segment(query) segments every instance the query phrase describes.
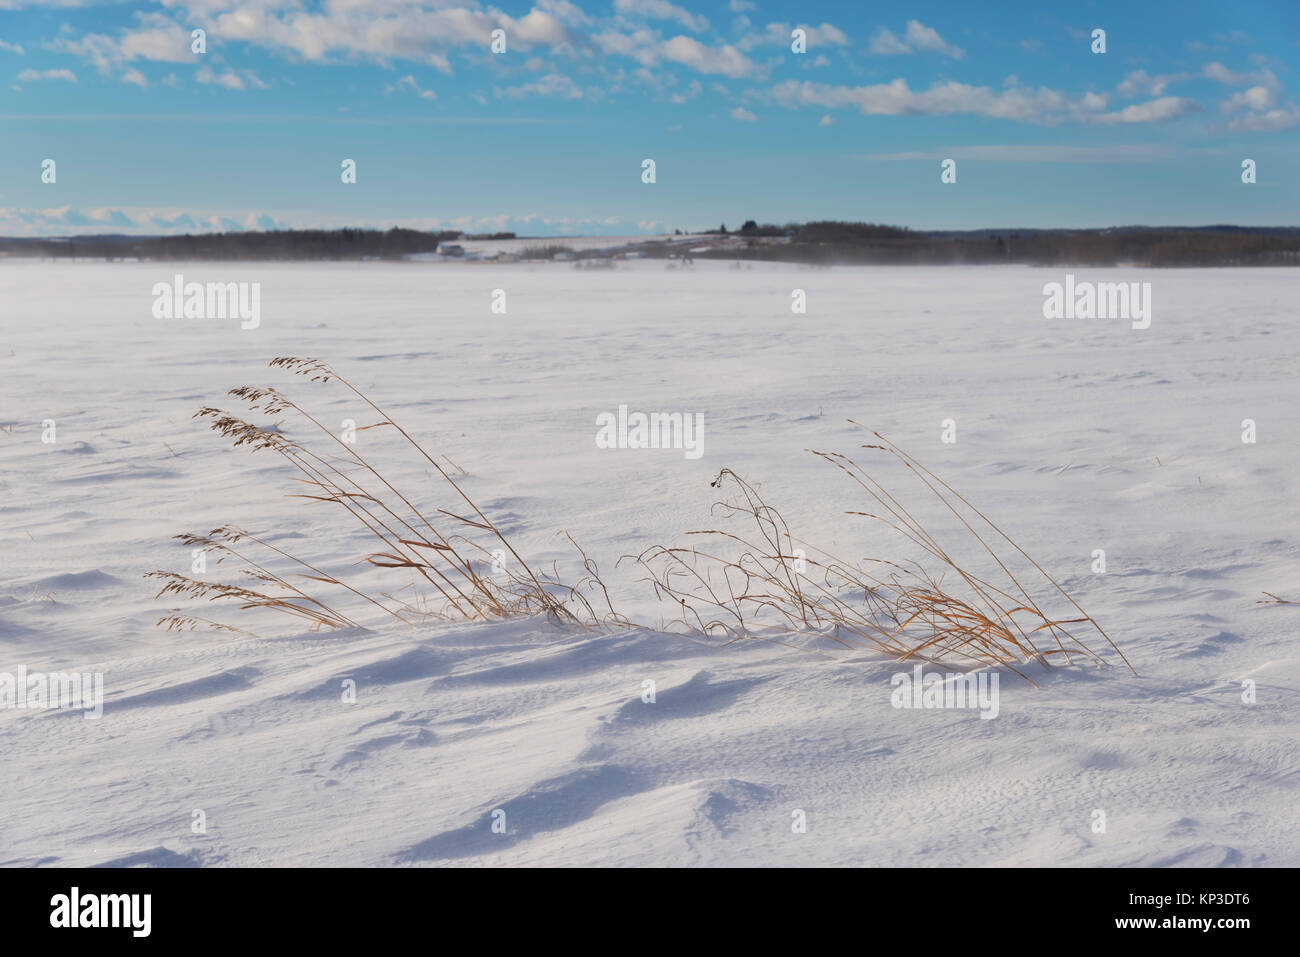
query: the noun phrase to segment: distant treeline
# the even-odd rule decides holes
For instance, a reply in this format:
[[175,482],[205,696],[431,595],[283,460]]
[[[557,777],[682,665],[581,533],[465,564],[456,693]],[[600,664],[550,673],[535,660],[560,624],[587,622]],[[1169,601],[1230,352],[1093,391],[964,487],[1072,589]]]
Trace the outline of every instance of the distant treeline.
[[[1117,227],[1108,229],[921,231],[875,224],[828,221],[782,225],[749,223],[731,234],[734,248],[719,248],[692,254],[698,258],[712,258],[792,261],[819,264],[978,264],[1015,263],[1045,265],[1111,265],[1132,263],[1166,266],[1300,265],[1300,227]],[[785,243],[773,243],[771,237],[788,237]]]
[[[777,225],[749,221],[736,231],[705,237],[678,236],[635,243],[635,247],[651,258],[679,257],[781,261],[817,264],[960,264],[1111,265],[1131,263],[1166,266],[1300,265],[1300,227],[1119,227],[1103,229],[994,229],[963,231],[920,231],[884,225],[830,221]],[[347,228],[335,230],[291,230],[152,237],[98,236],[50,239],[0,238],[0,256],[165,260],[334,260],[397,259],[413,254],[436,252],[440,242],[515,238],[512,232],[468,236],[458,231],[428,232],[395,228],[388,231]],[[575,259],[609,256],[608,249],[574,252]]]
[[[87,258],[167,260],[325,260],[398,259],[410,254],[435,252],[440,242],[457,240],[465,234],[459,231],[428,232],[398,228],[382,231],[346,227],[334,230],[294,230],[254,231],[153,237],[93,236],[53,239],[0,239],[0,254],[62,258]],[[490,238],[512,238],[514,234],[493,234]]]

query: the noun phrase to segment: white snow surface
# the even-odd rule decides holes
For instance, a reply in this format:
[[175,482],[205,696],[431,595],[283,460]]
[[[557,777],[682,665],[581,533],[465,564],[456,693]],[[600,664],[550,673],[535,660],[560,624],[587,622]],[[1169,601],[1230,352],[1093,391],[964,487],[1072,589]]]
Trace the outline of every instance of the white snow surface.
[[[0,863],[8,865],[839,865],[1298,866],[1300,605],[1258,604],[1265,591],[1300,601],[1296,271],[977,268],[832,268],[699,262],[693,271],[643,261],[603,273],[550,265],[299,264],[0,264],[0,670],[103,672],[104,716],[0,709]],[[805,448],[852,452],[871,438],[850,417],[888,436],[958,488],[1054,575],[1108,631],[1135,666],[1025,667],[1038,688],[1000,669],[1000,714],[893,708],[890,677],[911,669],[875,652],[748,641],[727,645],[661,630],[675,614],[621,557],[717,524],[711,480],[724,466],[755,482],[803,538],[854,557],[885,554],[882,533],[848,511],[870,505],[857,487]],[[275,456],[237,451],[190,416],[235,386],[277,384],[330,423],[375,418],[339,390],[267,369],[276,355],[317,355],[354,381],[428,447],[464,468],[463,487],[532,563],[578,577],[566,529],[601,566],[618,611],[645,627],[585,631],[540,619],[407,626],[375,620],[368,631],[320,632],[214,605],[203,612],[261,635],[159,631],[153,623],[172,606],[142,574],[156,568],[188,571],[189,552],[169,536],[235,522],[372,587],[403,586],[352,564],[370,549],[329,508],[289,498],[292,476]],[[1044,320],[1042,287],[1069,272],[1081,280],[1151,282],[1155,313],[1146,331],[1121,320]],[[150,287],[178,273],[188,280],[261,282],[261,328],[242,331],[235,320],[155,320]],[[628,408],[704,413],[705,454],[596,447],[596,415]],[[417,497],[435,481],[388,431],[359,432],[358,447]],[[492,289],[507,290],[507,314],[490,313]],[[807,291],[807,315],[790,313],[793,289]],[[941,420],[956,421],[957,442],[941,443]],[[1242,443],[1242,420],[1256,421],[1258,442]],[[1106,550],[1107,572],[1092,573],[1093,550]],[[56,420],[56,442],[40,441],[45,419]],[[356,682],[356,703],[340,700],[347,678]]]

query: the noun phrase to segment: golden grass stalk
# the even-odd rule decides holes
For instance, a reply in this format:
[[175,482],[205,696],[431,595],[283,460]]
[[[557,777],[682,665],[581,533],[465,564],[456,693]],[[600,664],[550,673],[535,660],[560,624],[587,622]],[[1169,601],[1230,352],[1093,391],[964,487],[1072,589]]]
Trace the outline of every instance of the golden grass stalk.
[[[886,453],[909,470],[957,520],[987,557],[989,567],[979,572],[959,562],[894,495],[847,455],[808,449],[849,476],[872,501],[872,510],[846,512],[877,522],[900,536],[915,558],[844,560],[793,536],[782,516],[747,482],[725,468],[712,484],[732,491],[733,497],[714,506],[726,517],[741,517],[751,530],[745,534],[717,527],[687,533],[712,539],[714,544],[688,548],[655,546],[631,558],[645,568],[657,595],[682,609],[674,623],[691,631],[721,635],[730,640],[792,632],[848,645],[869,645],[897,659],[953,660],[968,666],[1004,666],[1032,682],[1017,666],[1034,662],[1046,667],[1056,655],[1069,664],[1075,657],[1102,665],[1106,660],[1081,635],[1093,631],[1131,671],[1131,664],[1097,622],[1041,566],[961,494],[877,432],[878,442],[861,447]],[[1056,595],[1070,607],[1064,615],[1046,611],[1046,595],[1035,593],[992,543],[997,541],[1021,557],[1046,584],[1039,590]]]
[[[318,628],[361,627],[358,621],[307,591],[320,586],[409,624],[431,616],[478,620],[544,613],[558,620],[588,624],[618,621],[593,563],[583,554],[587,576],[572,587],[534,572],[500,530],[467,495],[448,471],[377,405],[325,363],[311,358],[279,357],[269,365],[323,383],[337,381],[373,409],[382,419],[358,430],[392,428],[436,471],[440,479],[428,494],[446,491],[450,508],[421,506],[395,487],[373,463],[278,388],[244,386],[228,391],[253,413],[273,418],[291,412],[309,425],[308,438],[291,438],[275,426],[257,424],[215,407],[202,407],[195,415],[238,448],[276,453],[290,465],[303,489],[289,497],[335,506],[380,542],[377,548],[359,560],[374,568],[403,570],[418,577],[439,603],[431,605],[423,592],[405,600],[385,591],[377,597],[247,531],[227,524],[205,535],[183,534],[175,537],[184,544],[215,553],[217,566],[230,558],[255,585],[211,582],[168,571],[154,571],[147,576],[164,581],[159,593],[196,599],[237,601],[242,609],[270,609],[311,623]],[[479,555],[491,555],[486,541],[501,545],[515,561],[494,577]],[[600,615],[582,592],[596,586],[603,595],[607,611]],[[158,623],[173,629],[188,624],[171,615]],[[246,542],[256,548],[253,552],[234,545]]]
[[1295,601],[1282,598],[1273,593],[1264,591],[1260,593],[1266,596],[1266,599],[1257,600],[1255,604],[1296,604]]

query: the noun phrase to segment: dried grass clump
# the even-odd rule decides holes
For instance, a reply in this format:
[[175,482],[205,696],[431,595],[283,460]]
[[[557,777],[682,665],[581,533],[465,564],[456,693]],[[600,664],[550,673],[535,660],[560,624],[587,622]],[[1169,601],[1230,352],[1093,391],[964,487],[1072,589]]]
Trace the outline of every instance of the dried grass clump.
[[[596,565],[579,549],[586,575],[572,586],[533,571],[498,528],[465,493],[449,472],[383,410],[325,363],[311,358],[279,357],[269,365],[323,383],[336,382],[354,394],[380,418],[358,430],[393,428],[438,474],[436,486],[452,509],[420,507],[390,482],[374,464],[281,391],[272,387],[239,387],[227,394],[243,401],[250,413],[274,418],[292,412],[308,425],[317,442],[289,437],[273,425],[260,425],[211,406],[194,414],[236,447],[279,454],[297,473],[304,489],[290,497],[335,506],[374,536],[379,545],[360,560],[372,567],[403,570],[417,582],[410,600],[386,592],[375,596],[243,529],[228,524],[203,535],[186,533],[174,537],[184,544],[215,556],[215,564],[234,562],[243,581],[239,584],[215,582],[160,569],[145,576],[163,581],[158,595],[237,603],[242,610],[269,609],[323,628],[361,627],[354,611],[337,608],[344,600],[410,624],[428,616],[473,620],[541,614],[576,624],[624,623],[611,607]],[[158,623],[171,631],[207,625],[238,631],[176,610]],[[501,549],[514,559],[494,573],[492,551]],[[601,614],[586,596],[589,591],[604,599],[606,610]]]
[[[990,566],[979,574],[959,563],[898,499],[847,455],[808,450],[841,470],[869,495],[874,510],[846,512],[882,524],[903,538],[916,558],[844,560],[794,537],[779,512],[766,503],[754,487],[729,470],[723,470],[712,484],[737,493],[714,507],[726,517],[740,517],[751,530],[742,534],[718,528],[687,533],[712,538],[711,545],[687,548],[655,546],[632,558],[646,569],[657,594],[678,604],[682,615],[674,622],[690,631],[721,635],[730,640],[794,633],[825,638],[840,644],[872,646],[897,659],[951,660],[970,666],[1002,665],[1029,680],[1015,665],[1034,661],[1046,667],[1054,656],[1069,664],[1075,657],[1103,664],[1106,659],[1079,636],[1083,630],[1102,640],[1132,671],[1132,666],[1093,618],[1033,559],[963,496],[877,432],[878,442],[861,448],[883,452],[908,469],[963,526]],[[1038,580],[1039,589],[1070,607],[1063,616],[1051,614],[1010,566],[1013,552]]]
[[[898,536],[882,546],[883,557],[846,560],[794,537],[782,515],[750,484],[727,468],[711,483],[731,496],[714,507],[727,519],[740,519],[741,531],[717,528],[686,533],[712,540],[696,547],[655,546],[628,558],[644,568],[658,597],[670,600],[679,615],[668,625],[696,634],[795,642],[801,637],[875,648],[896,659],[1006,667],[1030,681],[1017,665],[1084,660],[1104,665],[1112,652],[1132,670],[1127,659],[1096,621],[1032,558],[961,494],[877,432],[877,442],[860,446],[905,469],[959,525],[965,558],[949,550],[888,490],[852,459],[840,453],[806,450],[838,468],[868,496],[871,511],[846,511]],[[162,570],[147,575],[162,582],[158,595],[226,603],[247,611],[269,610],[318,628],[358,628],[375,613],[412,625],[429,616],[473,621],[542,614],[578,626],[633,625],[616,611],[595,562],[564,532],[580,557],[585,575],[573,585],[562,584],[558,572],[536,573],[444,467],[377,405],[329,366],[317,359],[281,357],[271,367],[349,390],[378,420],[357,430],[391,429],[437,474],[431,486],[412,497],[398,490],[371,461],[275,387],[240,387],[227,394],[242,401],[250,418],[292,415],[307,426],[304,439],[210,406],[195,414],[235,446],[281,456],[304,488],[290,497],[333,507],[378,542],[358,563],[406,575],[406,598],[357,586],[242,528],[227,524],[204,534],[182,534],[176,540],[237,568],[238,583],[211,581]],[[212,627],[243,635],[249,632],[176,609],[158,623],[170,631]],[[505,569],[492,570],[492,551],[512,556]]]

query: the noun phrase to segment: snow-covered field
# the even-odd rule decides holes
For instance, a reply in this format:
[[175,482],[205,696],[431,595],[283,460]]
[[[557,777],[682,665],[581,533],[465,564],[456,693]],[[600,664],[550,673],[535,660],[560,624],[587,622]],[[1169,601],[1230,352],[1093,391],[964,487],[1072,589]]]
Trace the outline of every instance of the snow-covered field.
[[[1043,318],[1043,287],[1068,271],[1021,268],[810,269],[705,263],[688,272],[645,261],[604,273],[547,266],[3,263],[0,277],[0,672],[103,672],[104,715],[0,709],[0,864],[385,865],[389,864],[1300,865],[1300,605],[1257,604],[1264,591],[1300,601],[1298,303],[1294,270],[1069,270],[1081,280],[1151,282],[1153,322]],[[954,485],[1063,582],[1136,666],[1027,668],[1039,688],[1001,670],[999,713],[893,708],[890,678],[909,669],[868,650],[820,653],[757,640],[724,647],[656,629],[674,614],[620,557],[716,524],[710,480],[725,466],[756,483],[802,537],[855,557],[883,554],[860,491],[806,447],[852,452],[868,438],[848,417],[881,431]],[[314,355],[330,361],[423,442],[467,472],[461,484],[529,561],[578,576],[566,529],[601,566],[619,612],[648,627],[592,633],[537,619],[317,633],[228,609],[207,612],[263,637],[155,629],[167,609],[145,571],[189,568],[190,552],[169,537],[230,522],[271,535],[318,563],[345,570],[367,549],[327,509],[298,500],[282,462],[234,449],[190,416],[237,385],[280,384],[331,424],[375,418],[338,391],[266,369],[276,355]],[[261,326],[243,331],[236,320],[154,319],[152,285],[179,272],[194,281],[261,282]],[[598,448],[596,416],[619,409],[704,414],[704,452]],[[358,432],[357,445],[404,489],[431,487],[426,467],[379,430]],[[807,314],[791,314],[792,289],[807,291]],[[507,313],[491,312],[493,289],[506,290]],[[1254,420],[1258,441],[1242,443],[1244,419]],[[1094,550],[1105,549],[1106,573],[1093,573]]]

